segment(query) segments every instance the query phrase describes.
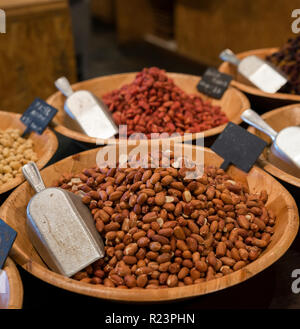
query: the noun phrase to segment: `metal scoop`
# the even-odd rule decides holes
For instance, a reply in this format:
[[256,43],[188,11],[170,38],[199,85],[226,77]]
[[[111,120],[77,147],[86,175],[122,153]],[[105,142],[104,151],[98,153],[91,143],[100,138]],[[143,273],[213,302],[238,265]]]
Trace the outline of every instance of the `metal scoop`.
[[286,84],[288,80],[285,75],[276,68],[269,63],[254,55],[248,56],[240,60],[238,59],[230,49],[224,49],[220,54],[220,58],[224,61],[229,62],[233,64],[238,67],[238,72],[250,81],[254,85],[258,88],[265,92],[270,93],[276,93],[280,88]]
[[88,208],[82,202],[79,196],[63,189],[54,187],[46,188],[44,184],[38,169],[34,162],[30,162],[22,167],[23,174],[27,180],[37,193],[32,198],[28,204],[27,209],[27,225],[29,237],[33,245],[44,261],[53,271],[60,273],[68,277],[73,275],[87,266],[104,256],[104,246],[101,238],[95,227],[93,218]]
[[91,92],[84,90],[73,92],[72,87],[66,77],[62,77],[55,81],[55,85],[67,98],[65,102],[64,108],[67,114],[79,124],[84,133],[91,137],[105,139],[111,138],[118,133],[118,128],[113,120],[110,112],[106,105],[100,100],[95,97]]
[[242,120],[258,129],[269,136],[272,140],[271,151],[277,156],[288,163],[300,168],[300,127],[295,126],[289,127],[283,129],[278,133],[263,120],[255,111],[249,109],[244,111],[241,116]]

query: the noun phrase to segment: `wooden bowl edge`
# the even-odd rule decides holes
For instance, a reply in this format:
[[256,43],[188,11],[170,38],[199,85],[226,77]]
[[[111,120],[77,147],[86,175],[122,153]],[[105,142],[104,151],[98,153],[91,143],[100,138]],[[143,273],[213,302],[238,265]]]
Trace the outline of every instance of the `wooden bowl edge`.
[[[285,172],[269,162],[264,156],[265,155],[261,154],[258,161],[259,166],[266,171],[272,175],[288,183],[297,187],[300,187],[300,178],[295,177],[290,174]],[[277,108],[273,110],[267,112],[261,115],[262,119],[266,119],[272,116],[277,113],[294,108],[296,106],[300,107],[300,103],[296,103],[294,104],[293,104]],[[255,131],[257,130],[253,127],[249,126],[247,130],[253,134],[256,135]]]
[[[118,301],[135,302],[144,302],[163,301],[183,299],[214,292],[214,291],[221,290],[242,282],[262,271],[279,259],[287,250],[293,241],[297,233],[299,225],[299,217],[297,207],[295,201],[287,190],[277,181],[272,176],[256,166],[252,170],[267,176],[278,189],[283,191],[281,194],[287,205],[288,209],[287,218],[289,222],[280,241],[282,248],[275,253],[270,251],[265,254],[263,258],[259,258],[242,269],[224,277],[196,285],[189,286],[188,288],[184,287],[161,289],[158,297],[156,289],[143,291],[141,290],[136,291],[132,290],[121,291],[120,289],[103,287],[95,288],[88,284],[82,283],[69,278],[64,277],[30,260],[19,248],[15,243],[13,247],[13,257],[17,263],[30,273],[44,281],[64,289],[82,294],[100,298]],[[10,206],[10,201],[18,191],[16,189],[0,209],[0,216],[6,220],[5,210]],[[97,151],[98,149],[81,152],[80,154]],[[215,153],[209,149],[205,148],[206,152]],[[59,162],[65,161],[73,155],[60,161]],[[256,266],[261,264],[264,266]]]
[[[255,87],[247,85],[241,82],[235,80],[231,80],[231,85],[244,92],[250,94],[261,97],[273,99],[284,100],[291,100],[296,102],[300,102],[300,95],[296,95],[284,93],[274,93],[276,94],[268,93],[264,92]],[[237,57],[244,57],[248,55],[252,55],[258,53],[265,53],[267,54],[275,52],[279,50],[279,47],[271,47],[269,48],[263,48],[245,51],[244,52],[236,53]],[[219,71],[223,73],[227,73],[228,75],[228,68],[229,64],[226,62],[222,62],[218,68]]]
[[14,263],[10,258],[7,258],[4,268],[5,272],[6,271],[9,283],[9,289],[10,289],[9,293],[10,295],[9,300],[8,309],[21,309],[23,304],[23,286],[20,275],[15,264]]
[[[97,144],[97,139],[75,131],[68,128],[64,126],[57,122],[54,117],[53,122],[54,130],[61,134],[70,138],[81,142],[93,144]],[[242,121],[240,116],[244,110],[250,108],[250,103],[246,95],[243,94],[243,92],[234,86],[229,86],[229,89],[232,89],[235,94],[241,99],[242,106],[236,118],[232,119],[231,121],[239,125]],[[219,134],[225,128],[226,124],[224,124],[217,127],[198,133],[193,133],[191,137],[186,139],[186,141],[204,137],[205,138],[213,136]],[[167,72],[171,77],[178,76],[189,76],[194,77],[201,79],[201,76],[172,72]],[[105,145],[115,143],[122,143],[122,141],[118,139],[109,139],[104,142]],[[115,74],[109,75],[110,77],[123,76],[130,74],[134,75],[139,72],[132,72],[128,73]],[[61,92],[58,91],[48,97],[47,102],[51,103],[55,96]],[[92,82],[103,77],[99,77],[90,79],[83,82],[94,83]],[[180,142],[180,137],[178,138],[169,138],[169,140],[176,142]],[[75,90],[82,82],[79,82],[72,85]],[[147,143],[147,141],[144,142]]]

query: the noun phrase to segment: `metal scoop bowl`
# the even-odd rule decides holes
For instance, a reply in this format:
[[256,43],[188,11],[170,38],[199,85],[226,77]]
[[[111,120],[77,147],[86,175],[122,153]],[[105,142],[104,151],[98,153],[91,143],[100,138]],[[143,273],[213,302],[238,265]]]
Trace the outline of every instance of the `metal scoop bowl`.
[[279,132],[277,132],[271,127],[254,111],[250,109],[245,110],[241,116],[242,120],[256,128],[269,136],[272,140],[271,151],[278,157],[289,164],[294,166],[300,169],[300,127],[295,126],[289,127],[283,129]]
[[118,128],[115,123],[109,110],[105,104],[89,91],[85,90],[73,91],[71,86],[66,77],[62,77],[55,81],[55,85],[67,98],[64,107],[66,113],[77,122],[83,132],[91,137],[102,139],[108,139],[118,134]]
[[83,203],[78,195],[62,189],[52,187],[46,188],[36,165],[33,161],[21,167],[23,174],[32,187],[37,193],[32,198],[28,204],[27,209],[27,221],[26,223],[29,237],[33,245],[41,257],[50,269],[65,276],[70,277],[97,260],[105,256],[104,247],[102,239],[95,227],[93,218],[89,210]]

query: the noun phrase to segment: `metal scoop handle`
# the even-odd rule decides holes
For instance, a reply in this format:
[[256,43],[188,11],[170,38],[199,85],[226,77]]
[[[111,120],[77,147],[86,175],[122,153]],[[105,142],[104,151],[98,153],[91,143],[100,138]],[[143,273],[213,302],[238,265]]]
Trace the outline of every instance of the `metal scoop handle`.
[[58,79],[57,79],[54,84],[55,84],[56,88],[59,90],[67,97],[71,96],[73,93],[72,87],[71,86],[67,78],[66,77],[62,77]]
[[226,49],[222,51],[219,56],[223,61],[229,62],[237,66],[239,65],[240,61],[230,49]]
[[278,133],[261,118],[256,112],[251,109],[248,109],[244,111],[241,116],[242,120],[256,128],[269,136],[272,140],[274,142]]
[[41,176],[38,168],[34,162],[29,162],[29,163],[23,166],[22,168],[22,172],[24,176],[29,183],[35,191],[36,193],[40,192],[45,189],[45,186]]

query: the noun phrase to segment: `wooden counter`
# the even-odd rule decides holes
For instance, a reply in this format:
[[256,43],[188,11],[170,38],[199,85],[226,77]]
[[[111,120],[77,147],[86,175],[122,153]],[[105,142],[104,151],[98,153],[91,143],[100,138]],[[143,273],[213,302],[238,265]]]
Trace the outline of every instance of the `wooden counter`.
[[289,37],[296,36],[291,29],[291,24],[296,19],[291,17],[291,13],[295,8],[299,8],[299,0],[278,0],[275,2],[271,0],[242,1],[230,0],[212,0],[208,1],[200,0],[177,0],[175,10],[175,34],[179,53],[208,65],[219,65],[221,62],[218,57],[221,50],[225,48],[230,48],[235,52],[239,52],[254,49],[276,47],[284,44]]
[[[271,0],[242,1],[232,0],[212,0],[208,1],[202,0],[164,0],[163,2],[170,1],[168,15],[175,19],[165,21],[167,29],[173,29],[172,36],[180,54],[207,65],[218,66],[221,62],[218,57],[221,50],[231,47],[236,53],[253,49],[276,47],[285,43],[289,37],[296,36],[292,31],[291,26],[295,18],[291,17],[292,11],[300,7],[299,0],[279,0],[275,2]],[[157,14],[158,2],[153,0],[116,0],[116,23],[119,42],[125,42],[144,38],[148,34],[157,35],[157,31],[161,28],[164,22]]]
[[57,78],[63,75],[67,76],[72,82],[76,82],[76,71],[71,24],[68,2],[67,0],[0,0],[0,8],[4,10],[6,14],[6,34],[0,34],[0,110],[19,112],[23,112],[37,96],[38,97],[45,99],[55,91],[54,82]]

